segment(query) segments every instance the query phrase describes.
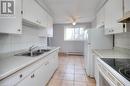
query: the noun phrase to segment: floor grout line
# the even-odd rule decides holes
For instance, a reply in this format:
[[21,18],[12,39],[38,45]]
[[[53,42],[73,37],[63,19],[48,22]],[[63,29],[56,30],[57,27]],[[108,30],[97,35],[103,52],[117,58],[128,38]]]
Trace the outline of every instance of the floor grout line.
[[74,82],[73,86],[75,86],[75,63],[74,66],[74,81],[73,84]]

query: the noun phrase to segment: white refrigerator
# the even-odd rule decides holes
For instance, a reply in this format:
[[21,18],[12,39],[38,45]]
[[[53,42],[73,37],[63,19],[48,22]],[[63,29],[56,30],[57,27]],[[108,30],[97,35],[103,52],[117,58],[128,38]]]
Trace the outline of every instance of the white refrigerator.
[[113,47],[113,36],[111,35],[104,35],[104,30],[103,28],[100,28],[96,29],[89,29],[85,30],[84,39],[84,56],[85,64],[85,68],[87,75],[87,76],[92,77],[94,77],[94,67],[95,63],[93,62],[95,62],[92,54],[92,49],[112,49]]

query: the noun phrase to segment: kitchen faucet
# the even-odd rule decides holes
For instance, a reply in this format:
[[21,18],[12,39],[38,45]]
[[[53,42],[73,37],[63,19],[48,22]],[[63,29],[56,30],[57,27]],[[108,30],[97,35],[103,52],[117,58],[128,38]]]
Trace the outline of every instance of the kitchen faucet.
[[31,55],[32,57],[33,55],[33,50],[37,48],[38,46],[31,45],[33,46],[29,47],[29,51]]

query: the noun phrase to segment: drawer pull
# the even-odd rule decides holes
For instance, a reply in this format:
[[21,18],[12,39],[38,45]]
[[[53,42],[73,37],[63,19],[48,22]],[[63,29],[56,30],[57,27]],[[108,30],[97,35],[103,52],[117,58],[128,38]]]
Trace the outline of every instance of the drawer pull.
[[21,73],[19,77],[22,78],[23,76]]
[[16,30],[20,32],[22,30],[20,29]]
[[35,77],[34,73],[32,76],[31,74],[31,78],[34,78]]

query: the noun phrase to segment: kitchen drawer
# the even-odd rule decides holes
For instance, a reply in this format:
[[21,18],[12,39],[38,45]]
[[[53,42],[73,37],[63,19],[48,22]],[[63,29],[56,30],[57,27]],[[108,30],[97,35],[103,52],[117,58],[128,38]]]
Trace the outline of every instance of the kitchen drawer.
[[19,82],[25,78],[34,71],[42,65],[47,59],[48,58],[44,58],[44,59],[38,61],[20,70],[6,78],[0,81],[0,86],[13,86],[17,84]]
[[112,73],[108,72],[107,75],[110,80],[117,86],[124,86],[123,83],[118,80]]

